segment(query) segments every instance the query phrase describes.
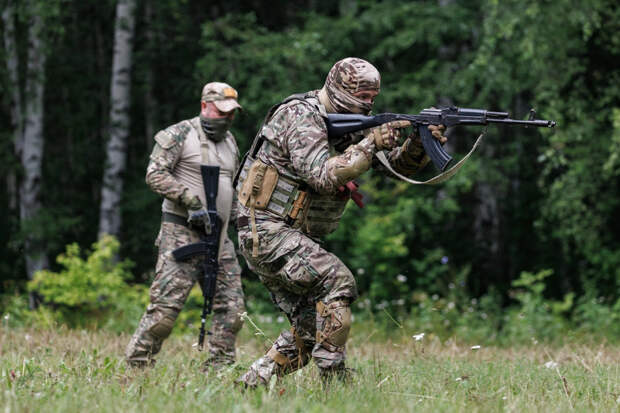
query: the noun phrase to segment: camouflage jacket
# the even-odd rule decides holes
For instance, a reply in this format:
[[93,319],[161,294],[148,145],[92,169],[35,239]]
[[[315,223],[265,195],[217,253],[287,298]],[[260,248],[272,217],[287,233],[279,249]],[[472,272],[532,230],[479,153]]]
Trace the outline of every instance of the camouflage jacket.
[[155,137],[155,143],[146,172],[146,182],[152,190],[165,198],[162,205],[162,210],[182,216],[187,216],[187,206],[183,204],[183,193],[189,190],[189,194],[198,196],[205,207],[206,201],[200,171],[200,165],[202,161],[200,146],[203,141],[207,144],[207,164],[220,166],[220,175],[217,202],[218,214],[222,220],[222,234],[225,239],[228,221],[236,219],[236,194],[232,187],[232,178],[238,165],[238,149],[233,135],[229,132],[224,140],[216,143],[208,139],[200,127],[199,118],[195,117],[175,124],[157,133]]
[[[265,140],[257,154],[257,159],[276,168],[280,175],[306,185],[309,189],[312,202],[318,203],[333,202],[332,212],[335,217],[330,217],[331,225],[320,225],[312,230],[313,224],[311,217],[306,217],[306,221],[301,227],[302,231],[319,237],[335,230],[347,200],[338,189],[344,184],[338,181],[328,172],[327,161],[332,156],[346,157],[347,153],[339,154],[329,142],[325,122],[327,115],[325,108],[316,97],[317,91],[312,91],[306,100],[293,100],[280,106],[273,115],[263,126],[260,132]],[[417,140],[409,144],[419,151],[415,155],[415,164],[412,165],[412,150],[406,152],[401,148],[396,148],[389,153],[387,157],[393,167],[399,172],[410,174],[427,163],[421,143]],[[267,211],[256,211],[256,218],[260,220],[281,221],[280,217]],[[239,203],[239,216],[249,216],[249,209]],[[316,220],[327,218],[317,216]],[[407,165],[406,169],[401,166]]]

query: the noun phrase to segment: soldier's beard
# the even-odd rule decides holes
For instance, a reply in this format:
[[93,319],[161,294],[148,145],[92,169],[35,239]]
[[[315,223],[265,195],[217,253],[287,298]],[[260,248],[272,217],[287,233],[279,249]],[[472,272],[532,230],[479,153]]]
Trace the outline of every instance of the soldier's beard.
[[215,142],[219,142],[225,139],[227,130],[228,131],[232,123],[232,119],[228,118],[207,118],[200,115],[200,120],[201,126],[207,137]]

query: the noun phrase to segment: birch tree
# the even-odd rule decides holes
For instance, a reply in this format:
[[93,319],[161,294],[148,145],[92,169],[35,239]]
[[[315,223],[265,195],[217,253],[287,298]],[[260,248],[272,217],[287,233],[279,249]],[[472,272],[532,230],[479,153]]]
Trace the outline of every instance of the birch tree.
[[121,212],[120,205],[123,189],[123,175],[126,165],[126,150],[129,133],[129,118],[132,54],[132,46],[134,34],[134,22],[135,0],[119,0],[116,7],[116,14],[114,38],[114,50],[110,91],[109,138],[106,150],[106,164],[104,170],[103,183],[101,195],[99,226],[99,238],[107,234],[119,236],[121,225]]
[[[40,193],[41,171],[44,143],[43,125],[44,115],[43,99],[45,88],[45,70],[46,52],[43,37],[44,22],[41,10],[41,4],[31,0],[27,6],[28,14],[27,65],[25,73],[26,79],[21,83],[17,48],[18,44],[15,27],[16,5],[13,0],[7,0],[2,16],[4,27],[4,38],[7,55],[7,66],[11,87],[12,110],[11,115],[14,132],[14,148],[16,157],[21,161],[22,175],[19,184],[19,213],[22,230],[25,234],[24,239],[25,265],[28,279],[32,279],[34,272],[48,267],[48,261],[40,233],[31,223],[41,210]],[[34,296],[30,296],[30,306],[35,307]],[[20,89],[20,84],[24,84],[24,94]]]
[[[21,93],[19,86],[18,63],[17,43],[15,25],[15,8],[12,0],[8,0],[2,13],[2,19],[4,30],[3,34],[6,57],[8,79],[10,83],[9,88],[12,130],[13,130],[13,141],[14,153],[19,159],[21,156],[21,148],[23,141],[23,129]],[[9,191],[10,205],[11,209],[17,208],[17,179],[14,171],[10,171],[9,175],[6,177],[7,189]]]

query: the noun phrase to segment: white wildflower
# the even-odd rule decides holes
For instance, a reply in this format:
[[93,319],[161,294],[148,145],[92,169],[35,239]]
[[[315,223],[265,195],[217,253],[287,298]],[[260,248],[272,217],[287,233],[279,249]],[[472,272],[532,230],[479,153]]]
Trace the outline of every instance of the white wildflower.
[[450,310],[455,308],[455,303],[453,302],[449,302],[447,306],[448,309]]
[[278,324],[279,323],[283,323],[285,320],[283,316],[278,316],[276,320]]
[[365,274],[365,270],[364,268],[361,268],[357,269],[357,274],[359,275],[363,275]]
[[471,350],[477,350],[481,348],[481,346],[479,345],[475,345],[471,347]]
[[11,316],[7,313],[3,318],[4,318],[4,320],[8,321],[10,317]]
[[411,337],[414,338],[415,341],[420,341],[424,338],[425,334],[424,332],[417,334],[416,334]]
[[544,364],[544,367],[549,369],[553,369],[558,367],[558,363],[554,361],[549,361]]
[[402,274],[398,274],[396,277],[397,281],[403,283],[405,283],[406,282],[408,278],[406,276]]

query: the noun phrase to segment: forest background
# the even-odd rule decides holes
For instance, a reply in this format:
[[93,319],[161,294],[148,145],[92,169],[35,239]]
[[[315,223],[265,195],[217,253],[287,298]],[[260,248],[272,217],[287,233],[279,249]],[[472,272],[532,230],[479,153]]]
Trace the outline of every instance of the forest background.
[[[541,118],[557,120],[555,131],[490,126],[479,150],[456,176],[441,186],[413,186],[369,172],[361,180],[366,208],[349,205],[338,231],[328,238],[325,247],[340,257],[356,275],[361,296],[355,307],[356,315],[398,324],[405,321],[438,335],[502,341],[561,338],[567,333],[620,339],[620,39],[620,5],[612,0],[573,1],[569,0],[373,1],[230,1],[224,2],[125,0],[114,1],[2,0],[3,47],[0,51],[0,308],[4,326],[60,323],[133,331],[146,302],[156,254],[153,244],[159,227],[161,199],[147,188],[143,178],[156,131],[198,114],[200,89],[208,81],[225,81],[237,89],[244,109],[232,126],[242,152],[246,151],[268,108],[290,94],[320,88],[331,65],[345,56],[363,57],[379,67],[383,87],[373,111],[415,113],[426,107],[452,105],[507,111],[515,118],[525,118],[533,107]],[[265,290],[246,268],[243,275],[249,313],[280,322]],[[448,130],[448,151],[458,157],[468,151],[481,128]],[[178,329],[197,321],[200,293],[194,290]],[[430,164],[422,175],[433,176]]]

